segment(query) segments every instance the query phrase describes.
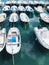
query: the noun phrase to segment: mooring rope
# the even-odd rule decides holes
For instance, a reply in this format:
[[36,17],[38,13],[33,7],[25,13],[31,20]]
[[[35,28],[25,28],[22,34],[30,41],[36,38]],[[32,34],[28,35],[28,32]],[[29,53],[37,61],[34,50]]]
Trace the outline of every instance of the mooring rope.
[[15,65],[14,59],[13,48],[12,49],[12,59],[13,65]]

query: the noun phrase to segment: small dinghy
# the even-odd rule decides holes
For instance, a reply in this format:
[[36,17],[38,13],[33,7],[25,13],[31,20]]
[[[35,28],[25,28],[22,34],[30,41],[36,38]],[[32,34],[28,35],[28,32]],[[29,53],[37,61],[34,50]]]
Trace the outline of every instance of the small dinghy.
[[8,33],[7,38],[6,50],[9,54],[13,55],[18,53],[20,51],[21,47],[21,37],[19,29],[15,27],[14,27],[10,28],[10,29]]
[[6,0],[6,5],[12,6],[11,5],[11,1],[9,0],[7,2]]
[[49,49],[49,30],[45,27],[38,29],[38,27],[35,27],[34,30],[36,36],[39,42],[44,48]]
[[24,12],[26,11],[24,7],[24,6],[19,5],[18,8],[19,13]]
[[20,20],[24,23],[28,23],[30,20],[28,16],[24,13],[20,13]]
[[6,29],[4,27],[1,31],[0,29],[0,52],[4,49],[6,42]]
[[11,12],[17,12],[18,8],[17,10],[17,6],[13,5],[12,7],[11,5]]
[[16,13],[12,13],[9,18],[9,23],[10,21],[9,26],[14,26],[18,25],[17,21],[18,23],[18,14]]
[[49,23],[49,14],[43,13],[42,14],[41,12],[40,17],[41,22]]
[[40,13],[45,12],[45,7],[40,5],[34,7],[35,12],[39,14]]
[[2,10],[3,10],[3,12],[7,14],[8,13],[9,15],[10,11],[10,6],[6,5],[7,6],[4,6]]
[[5,13],[1,13],[0,16],[0,24],[3,24],[5,22],[6,18],[6,14]]

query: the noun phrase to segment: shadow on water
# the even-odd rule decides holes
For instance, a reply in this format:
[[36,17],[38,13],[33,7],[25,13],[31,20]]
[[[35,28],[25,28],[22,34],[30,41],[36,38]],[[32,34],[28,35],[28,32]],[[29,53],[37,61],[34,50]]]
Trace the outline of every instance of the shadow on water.
[[47,23],[46,23],[40,19],[39,18],[40,22],[40,25],[41,23],[42,27],[47,27],[49,30],[49,24]]
[[5,47],[4,49],[0,54],[0,65],[4,64],[5,61],[9,61],[11,59],[11,55],[10,55],[5,51]]
[[[6,64],[4,65],[10,64],[8,65],[13,65],[12,56],[11,54],[10,56],[10,54],[6,52],[5,47],[4,49],[0,54],[0,65]],[[21,56],[21,50],[19,53],[14,55],[14,61],[16,65],[19,61]],[[10,62],[9,63],[9,61],[10,61]]]
[[25,23],[21,21],[20,23],[23,29],[27,30],[29,28],[29,24],[27,23]]
[[1,56],[4,61],[7,60],[11,59],[11,55],[10,55],[6,52],[5,47],[4,49],[1,53]]
[[37,13],[35,10],[34,13],[35,11],[35,16],[38,17],[40,16],[40,13]]
[[41,45],[38,41],[34,33],[35,32],[33,32],[30,37],[30,43],[32,46],[31,50],[30,51],[31,54],[35,54],[36,56],[40,58],[40,56],[42,56],[48,53],[49,51],[49,50],[48,50]]
[[40,43],[40,41],[39,43],[37,39],[36,43],[38,43],[36,45],[39,49],[41,52],[42,53],[44,54],[45,53],[49,52],[49,50],[43,47]]

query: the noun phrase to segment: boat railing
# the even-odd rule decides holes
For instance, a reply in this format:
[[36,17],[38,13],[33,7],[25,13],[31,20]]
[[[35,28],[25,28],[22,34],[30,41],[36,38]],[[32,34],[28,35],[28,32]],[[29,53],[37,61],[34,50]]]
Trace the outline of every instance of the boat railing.
[[17,45],[21,43],[19,42],[15,43],[10,43],[5,45]]

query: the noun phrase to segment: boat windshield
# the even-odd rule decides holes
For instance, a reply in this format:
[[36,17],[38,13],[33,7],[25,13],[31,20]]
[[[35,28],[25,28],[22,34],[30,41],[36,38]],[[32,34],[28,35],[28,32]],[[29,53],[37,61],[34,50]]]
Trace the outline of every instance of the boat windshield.
[[11,42],[9,44],[13,43],[14,44],[18,42],[18,36],[10,36],[12,37],[8,39],[8,42]]

